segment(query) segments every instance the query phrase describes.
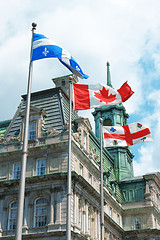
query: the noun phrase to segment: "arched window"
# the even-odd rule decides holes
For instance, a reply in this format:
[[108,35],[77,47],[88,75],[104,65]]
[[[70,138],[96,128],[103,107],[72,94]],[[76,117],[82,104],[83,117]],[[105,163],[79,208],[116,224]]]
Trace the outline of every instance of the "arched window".
[[103,122],[103,126],[112,126],[112,121],[109,117],[107,120],[106,118]]
[[17,204],[17,202],[12,202],[9,207],[9,211],[8,226],[8,230],[14,230],[16,227],[17,211],[18,202]]
[[34,211],[34,225],[35,227],[39,227],[46,226],[47,224],[47,199],[43,198],[42,198],[35,200]]

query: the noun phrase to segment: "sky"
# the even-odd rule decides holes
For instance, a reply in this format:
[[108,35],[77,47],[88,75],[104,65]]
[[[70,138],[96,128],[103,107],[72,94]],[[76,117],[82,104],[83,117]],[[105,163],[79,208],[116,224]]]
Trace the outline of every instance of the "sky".
[[[128,123],[139,122],[150,129],[154,141],[148,143],[133,145],[131,149],[134,156],[134,172],[135,176],[160,171],[160,159],[159,155],[160,139],[160,13],[159,15],[160,4],[160,0],[101,0],[97,1],[85,0],[77,1],[79,0],[47,0],[43,1],[35,0],[9,0],[0,2],[0,104],[0,121],[11,119],[14,115],[21,100],[21,95],[26,94],[27,90],[28,74],[30,54],[32,22],[36,22],[37,26],[36,33],[43,34],[70,52],[81,67],[85,74],[90,75],[87,80],[79,79],[79,83],[85,84],[106,83],[107,70],[106,66],[107,60],[110,64],[111,78],[113,87],[117,89],[127,80],[132,89],[135,93],[124,105],[129,116]],[[70,74],[69,70],[62,65],[56,58],[34,61],[33,68],[32,92],[55,87],[51,79]],[[83,117],[89,117],[94,130],[94,120],[92,114],[93,110],[89,110],[78,113]]]

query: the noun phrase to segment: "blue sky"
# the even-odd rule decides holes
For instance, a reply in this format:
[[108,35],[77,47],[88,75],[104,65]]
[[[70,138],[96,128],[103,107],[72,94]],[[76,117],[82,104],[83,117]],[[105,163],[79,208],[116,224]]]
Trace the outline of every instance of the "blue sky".
[[[143,174],[160,170],[159,150],[160,142],[160,33],[160,13],[159,15],[160,4],[160,0],[101,0],[97,1],[81,0],[70,0],[66,1],[48,0],[43,1],[35,0],[11,0],[0,3],[0,77],[0,121],[11,119],[18,107],[22,95],[26,93],[28,76],[29,60],[31,37],[31,26],[32,22],[38,23],[36,32],[44,34],[61,46],[68,50],[79,64],[85,73],[89,75],[89,80],[79,80],[79,83],[106,83],[106,62],[110,61],[112,84],[116,90],[127,80],[135,93],[124,105],[130,116],[128,123],[139,122],[145,126],[150,128],[154,142],[141,144],[131,147],[132,151],[135,156],[134,167],[135,175]],[[60,62],[54,59],[34,61],[33,72],[32,92],[53,87],[52,78],[70,74],[69,70],[63,66]],[[91,114],[92,110],[88,110],[79,114],[89,118],[94,128],[94,121]]]

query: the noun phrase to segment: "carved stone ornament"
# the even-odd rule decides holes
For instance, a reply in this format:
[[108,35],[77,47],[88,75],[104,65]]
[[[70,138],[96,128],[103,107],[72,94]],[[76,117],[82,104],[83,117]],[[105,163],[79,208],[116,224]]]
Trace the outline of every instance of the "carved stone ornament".
[[59,134],[60,132],[54,128],[47,128],[48,137],[49,136],[55,136]]
[[11,135],[5,139],[4,142],[5,144],[10,143],[14,143],[15,141],[19,141],[20,137],[19,138],[19,134],[16,138],[15,135]]
[[[67,131],[69,130],[69,121],[67,121],[64,125],[64,130]],[[71,127],[72,129],[74,125],[74,124],[72,122]]]
[[95,149],[91,149],[90,152],[90,157],[94,159],[95,160],[97,160],[98,156],[97,157]]
[[68,131],[69,127],[69,122],[67,121],[64,126],[64,130],[67,131]]
[[73,135],[76,141],[79,142],[80,142],[80,137],[79,133],[75,132],[77,133],[73,133]]

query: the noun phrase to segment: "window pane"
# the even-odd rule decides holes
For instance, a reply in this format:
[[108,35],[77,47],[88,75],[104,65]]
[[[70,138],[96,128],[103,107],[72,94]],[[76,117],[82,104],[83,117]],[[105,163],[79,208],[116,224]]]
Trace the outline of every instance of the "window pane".
[[29,125],[29,130],[28,139],[30,140],[34,140],[36,137],[36,122],[30,122]]
[[16,227],[17,211],[17,202],[14,202],[10,204],[9,213],[9,218],[8,229],[10,230],[14,230]]
[[35,227],[39,227],[44,226],[47,224],[47,200],[44,198],[40,198],[42,199],[38,199],[35,204]]
[[21,163],[15,163],[13,166],[13,171],[12,178],[15,179],[19,179],[21,174]]
[[39,159],[37,162],[37,167],[36,171],[37,175],[44,175],[46,172],[46,159]]
[[82,177],[83,173],[83,167],[80,163],[80,174]]

